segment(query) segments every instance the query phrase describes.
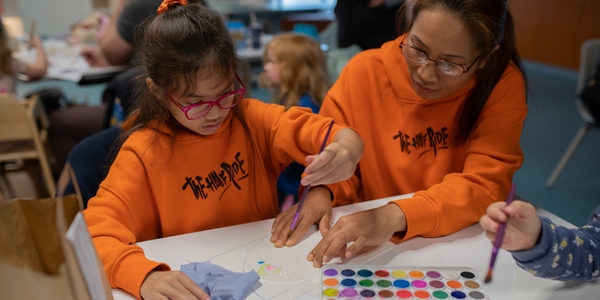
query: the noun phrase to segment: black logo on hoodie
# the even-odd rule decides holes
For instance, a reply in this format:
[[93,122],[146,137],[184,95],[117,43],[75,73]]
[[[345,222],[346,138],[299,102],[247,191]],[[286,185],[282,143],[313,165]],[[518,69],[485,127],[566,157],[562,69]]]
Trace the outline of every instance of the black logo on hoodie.
[[393,140],[400,139],[400,144],[401,152],[409,154],[409,155],[416,151],[419,154],[417,160],[424,154],[433,151],[435,157],[437,155],[437,151],[443,149],[447,149],[449,140],[447,132],[447,127],[442,128],[440,131],[434,131],[430,126],[425,131],[418,133],[412,137],[405,133],[399,130],[398,135],[393,136]]
[[238,152],[235,157],[235,161],[231,164],[224,162],[220,164],[221,170],[215,170],[211,172],[203,178],[201,176],[189,177],[185,177],[186,181],[182,187],[182,190],[186,190],[189,186],[193,192],[196,199],[207,199],[208,193],[221,191],[221,195],[219,197],[219,201],[227,189],[233,185],[239,190],[242,190],[238,182],[248,177],[247,171],[243,169],[244,161],[239,159],[241,154]]

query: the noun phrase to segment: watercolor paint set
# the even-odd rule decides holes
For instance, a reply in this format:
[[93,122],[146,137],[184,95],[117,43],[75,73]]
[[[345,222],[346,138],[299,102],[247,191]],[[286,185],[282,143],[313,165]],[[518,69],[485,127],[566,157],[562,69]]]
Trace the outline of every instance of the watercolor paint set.
[[357,265],[326,265],[321,268],[321,294],[323,300],[338,299],[384,299],[407,300],[411,299],[420,300],[486,300],[490,299],[483,286],[483,279],[474,269],[466,267],[417,267],[403,266],[399,267],[389,266]]

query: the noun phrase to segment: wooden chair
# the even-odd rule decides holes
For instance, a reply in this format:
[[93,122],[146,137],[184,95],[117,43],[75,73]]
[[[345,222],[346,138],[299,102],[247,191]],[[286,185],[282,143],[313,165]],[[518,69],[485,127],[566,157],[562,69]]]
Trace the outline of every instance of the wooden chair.
[[45,145],[48,132],[49,122],[43,106],[38,100],[37,94],[21,102],[17,100],[9,94],[5,93],[0,93],[0,163],[8,161],[17,160],[37,159],[40,164],[46,187],[51,197],[54,197],[56,192],[56,186],[53,178]]

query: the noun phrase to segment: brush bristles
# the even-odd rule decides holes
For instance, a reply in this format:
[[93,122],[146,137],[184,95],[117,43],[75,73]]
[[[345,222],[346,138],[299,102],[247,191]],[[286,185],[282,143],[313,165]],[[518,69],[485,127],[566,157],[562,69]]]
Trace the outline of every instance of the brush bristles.
[[489,269],[486,277],[484,282],[487,283],[489,283],[492,279],[492,269]]

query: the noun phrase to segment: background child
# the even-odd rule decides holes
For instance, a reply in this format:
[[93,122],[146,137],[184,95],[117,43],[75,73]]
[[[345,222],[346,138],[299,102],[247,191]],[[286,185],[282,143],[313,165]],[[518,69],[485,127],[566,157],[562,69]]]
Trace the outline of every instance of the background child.
[[305,180],[307,184],[324,184],[350,178],[362,153],[364,146],[358,134],[350,129],[335,125],[325,151],[317,157],[318,152],[331,120],[296,108],[287,110],[282,106],[243,98],[244,88],[241,78],[247,79],[248,65],[237,57],[234,44],[220,15],[209,8],[195,4],[183,6],[177,1],[166,0],[161,6],[165,11],[144,25],[145,30],[140,45],[141,63],[143,67],[137,113],[126,125],[125,141],[98,192],[89,202],[84,214],[92,237],[112,287],[124,289],[136,297],[147,299],[207,299],[207,295],[185,275],[178,271],[170,271],[169,265],[148,260],[136,242],[273,218],[278,212],[276,181],[281,171],[293,160],[308,164]]
[[[318,114],[321,104],[330,86],[329,78],[324,55],[318,42],[314,39],[306,35],[293,33],[284,33],[276,36],[267,45],[263,54],[264,71],[261,76],[259,81],[263,87],[269,88],[273,94],[273,102],[283,105],[288,109],[293,106],[306,107],[311,109],[313,113]],[[292,162],[281,174],[277,182],[279,203],[282,211],[286,210],[298,201],[298,193],[301,176],[304,171],[304,166],[296,162]]]
[[589,220],[587,225],[577,229],[569,229],[554,224],[547,218],[538,216],[533,205],[522,201],[515,201],[508,206],[503,202],[492,203],[487,209],[487,214],[482,217],[480,221],[481,226],[486,230],[486,235],[493,242],[500,224],[508,219],[501,248],[509,250],[517,262],[518,266],[538,277],[561,280],[590,280],[599,276],[600,272],[600,206],[596,207]]
[[0,93],[8,93],[16,97],[16,74],[21,73],[27,75],[32,80],[40,78],[46,73],[48,64],[45,52],[40,38],[35,34],[29,44],[36,49],[36,61],[29,63],[13,58],[12,53],[13,52],[10,46],[10,38],[3,24],[0,21]]

